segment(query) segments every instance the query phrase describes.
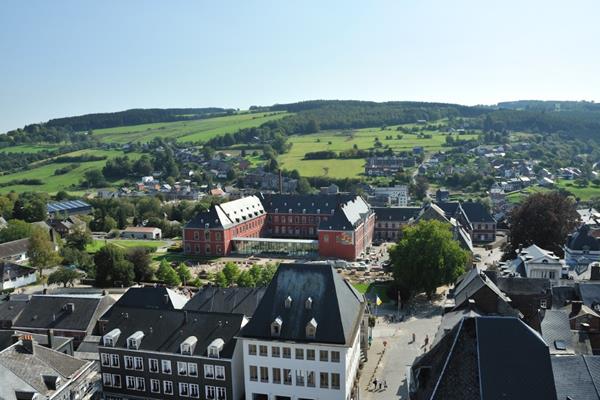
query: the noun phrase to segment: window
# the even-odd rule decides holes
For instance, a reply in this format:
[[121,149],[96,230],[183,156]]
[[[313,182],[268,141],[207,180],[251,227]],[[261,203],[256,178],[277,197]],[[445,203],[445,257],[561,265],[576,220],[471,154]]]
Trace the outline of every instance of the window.
[[126,376],[126,388],[128,389],[135,390],[135,378],[131,376]]
[[153,373],[158,373],[159,371],[158,360],[156,359],[149,359],[149,371]]
[[226,389],[223,387],[217,387],[217,400],[226,400]]
[[206,399],[215,399],[215,387],[213,386],[207,386],[206,385],[205,390]]
[[265,357],[269,356],[268,355],[268,347],[265,345],[260,345],[259,348],[259,355]]
[[210,245],[206,245],[205,250],[205,254],[209,254],[211,253],[211,249]]
[[214,379],[214,366],[212,365],[204,365],[204,377],[208,379]]
[[119,356],[116,354],[111,354],[111,367],[119,367]]
[[326,372],[320,372],[320,388],[329,388],[328,375],[328,373]]
[[141,357],[134,357],[134,368],[137,370],[143,371],[143,358]]
[[193,234],[194,241],[195,240],[199,240],[199,233],[198,231],[194,231]]
[[112,375],[107,373],[103,373],[102,375],[103,379],[103,386],[109,387],[112,386]]
[[112,375],[113,383],[112,381],[112,386],[116,388],[121,388],[121,375],[112,374],[114,375]]
[[307,371],[306,378],[308,388],[309,387],[315,387],[315,375],[314,371]]
[[339,363],[340,361],[340,352],[338,351],[332,351],[331,354],[331,362]]
[[331,376],[331,388],[334,389],[340,389],[340,374],[338,373],[332,373]]
[[159,380],[155,379],[151,379],[150,382],[151,383],[150,388],[152,393],[160,393],[160,384]]
[[249,366],[249,370],[250,380],[253,381],[258,381],[258,370],[256,366]]
[[172,372],[171,365],[171,361],[167,360],[162,360],[162,372],[165,374],[171,374]]
[[305,372],[302,370],[296,370],[296,386],[304,386],[305,382],[305,375],[304,377]]
[[198,375],[197,363],[188,363],[188,375],[192,377],[197,377]]
[[291,349],[288,347],[283,347],[283,358],[291,359]]
[[249,344],[248,349],[248,354],[251,355],[256,355],[257,353],[257,346],[253,344]]
[[190,397],[199,398],[199,385],[197,384],[189,384],[189,389]]
[[269,382],[268,369],[267,367],[260,367],[260,381],[266,383],[268,383]]
[[272,368],[272,383],[277,384],[281,384],[281,372],[280,368]]
[[320,350],[319,352],[320,356],[320,361],[323,362],[327,362],[328,360],[328,351],[324,350]]
[[280,348],[276,346],[273,346],[271,349],[271,353],[272,357],[280,358]]
[[292,383],[292,373],[290,369],[285,369],[284,367],[283,372],[283,376],[284,384],[287,385],[291,385]]
[[104,366],[110,366],[110,358],[109,354],[102,353],[101,356],[101,365]]
[[304,350],[300,348],[296,348],[298,349],[295,349],[295,358],[301,360],[305,359],[304,358]]
[[105,337],[103,338],[104,346],[109,347],[114,347],[114,343],[113,338],[107,337]]
[[205,231],[204,236],[205,236],[205,240],[208,241],[210,241],[210,233],[209,231]]
[[309,360],[315,360],[315,350],[313,349],[307,349],[306,352],[306,359]]
[[137,340],[133,338],[129,338],[128,341],[128,349],[138,349],[138,342]]
[[183,376],[187,376],[187,363],[183,362],[177,362],[178,375]]
[[125,369],[133,369],[133,357],[131,356],[126,356],[128,355],[124,356],[124,361]]
[[181,396],[188,397],[189,395],[189,387],[188,383],[179,383],[179,395]]
[[221,234],[220,232],[216,232],[215,237],[216,240],[221,240]]
[[172,395],[173,393],[173,385],[171,381],[163,381],[163,390],[164,394]]
[[216,379],[221,380],[225,380],[225,367],[223,366],[215,366],[215,373]]
[[329,236],[328,234],[324,234],[323,236],[324,242],[329,242]]
[[145,391],[145,379],[141,377],[136,377],[136,390]]

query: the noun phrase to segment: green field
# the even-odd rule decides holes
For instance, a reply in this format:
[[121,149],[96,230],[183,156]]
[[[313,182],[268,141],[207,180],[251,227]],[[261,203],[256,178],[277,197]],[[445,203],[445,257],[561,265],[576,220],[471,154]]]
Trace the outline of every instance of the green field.
[[60,147],[57,145],[52,145],[22,145],[14,146],[10,147],[0,148],[0,153],[38,153],[42,151],[53,151],[58,149]]
[[[43,181],[44,185],[13,185],[0,188],[0,193],[6,193],[13,190],[18,192],[29,191],[46,192],[52,194],[62,190],[72,191],[74,185],[78,185],[83,180],[84,174],[87,170],[101,168],[105,165],[106,160],[96,161],[81,163],[81,165],[73,170],[63,175],[54,175],[54,171],[71,163],[53,163],[33,168],[29,170],[0,176],[0,183],[3,183],[19,179],[39,179]],[[85,153],[113,158],[125,154],[121,151],[117,150],[94,150],[86,149],[64,154],[63,156],[75,156]],[[142,155],[138,153],[128,153],[127,155],[132,159],[137,159]]]
[[95,253],[98,251],[108,243],[120,248],[125,249],[133,248],[137,247],[156,248],[166,246],[167,243],[163,241],[137,240],[107,240],[109,241],[95,239],[91,244],[86,246],[86,251],[89,253]]
[[589,183],[587,187],[579,187],[574,181],[570,180],[557,180],[556,186],[559,188],[565,189],[572,193],[575,197],[579,198],[583,201],[587,201],[594,197],[600,197],[600,186]]
[[283,118],[287,113],[279,113],[275,115],[271,113],[241,113],[235,115],[195,120],[135,125],[95,130],[93,134],[99,137],[103,143],[118,143],[122,144],[136,142],[148,142],[156,137],[167,138],[175,138],[181,142],[190,142],[205,141],[217,136],[229,133],[233,133],[243,128],[255,127],[272,120]]
[[[283,167],[290,170],[297,169],[302,176],[328,176],[334,178],[353,178],[364,173],[365,159],[304,160],[304,153],[325,150],[339,151],[352,149],[355,144],[360,149],[373,149],[376,136],[383,145],[388,145],[395,151],[411,151],[416,146],[423,146],[426,152],[434,152],[444,148],[446,135],[436,132],[423,132],[433,136],[429,138],[420,138],[414,134],[404,134],[397,131],[393,127],[387,130],[382,130],[378,128],[370,128],[348,131],[325,131],[308,135],[294,135],[289,138],[292,147],[289,152],[279,156],[278,161]],[[461,135],[460,139],[473,139],[477,135]],[[390,140],[385,139],[386,136],[393,136]],[[402,135],[401,139],[396,138],[398,134]]]

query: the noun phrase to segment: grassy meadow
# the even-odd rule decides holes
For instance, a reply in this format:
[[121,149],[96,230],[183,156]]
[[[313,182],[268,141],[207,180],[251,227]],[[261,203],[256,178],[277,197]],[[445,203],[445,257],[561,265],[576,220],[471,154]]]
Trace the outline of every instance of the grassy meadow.
[[[6,183],[14,180],[27,179],[39,179],[43,181],[44,185],[13,185],[4,187],[0,187],[0,193],[6,193],[13,190],[18,192],[29,191],[46,192],[53,194],[61,190],[65,190],[72,191],[77,184],[84,179],[85,172],[91,169],[103,168],[107,160],[100,160],[83,163],[78,167],[62,175],[54,175],[54,172],[58,169],[66,166],[72,163],[53,163],[39,166],[28,170],[0,176],[0,183]],[[112,158],[125,154],[121,151],[117,150],[98,150],[86,149],[64,154],[61,156],[74,156],[84,154],[92,154],[98,156],[105,156]],[[134,159],[140,158],[141,154],[137,153],[128,153],[129,158]]]
[[[351,149],[355,144],[358,149],[375,149],[375,138],[379,139],[383,146],[387,145],[395,151],[411,151],[416,146],[423,146],[426,152],[434,152],[444,148],[446,135],[434,131],[422,132],[433,136],[429,138],[422,138],[415,134],[408,134],[397,131],[394,126],[385,130],[378,128],[371,128],[343,131],[325,131],[308,135],[293,135],[288,139],[292,146],[289,152],[279,156],[278,161],[285,169],[297,169],[304,176],[327,176],[335,178],[344,178],[355,177],[364,173],[365,159],[340,159],[318,160],[304,160],[304,153],[325,150],[339,151]],[[477,135],[461,135],[460,139],[472,139]],[[396,136],[401,134],[401,140]],[[385,138],[391,136],[391,140]]]
[[175,138],[180,142],[189,142],[206,141],[214,137],[228,133],[233,133],[243,128],[255,127],[272,120],[280,119],[288,114],[280,113],[273,115],[273,113],[241,113],[228,116],[195,120],[159,123],[136,125],[94,130],[93,134],[99,138],[103,143],[118,143],[123,144],[135,142],[148,142],[156,137],[167,138]]
[[20,145],[9,147],[0,148],[0,153],[38,153],[42,151],[52,151],[56,150],[61,146],[54,144],[50,144],[46,145],[40,144],[36,144],[32,145]]

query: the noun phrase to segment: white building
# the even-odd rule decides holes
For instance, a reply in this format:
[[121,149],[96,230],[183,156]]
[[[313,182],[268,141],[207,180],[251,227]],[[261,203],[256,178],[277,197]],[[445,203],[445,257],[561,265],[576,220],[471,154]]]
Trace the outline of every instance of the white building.
[[131,239],[139,239],[160,240],[162,236],[162,231],[160,228],[152,227],[128,227],[121,232],[121,237]]
[[586,223],[578,228],[576,232],[568,236],[564,249],[565,253],[565,262],[572,268],[586,268],[590,263],[600,261],[600,230],[592,228],[597,223],[591,220],[591,224]]
[[558,283],[563,273],[567,274],[567,269],[564,262],[557,256],[553,252],[545,250],[536,245],[532,245],[519,251],[516,259],[511,262],[511,267],[514,272],[522,276],[529,278],[545,278],[549,279],[555,283]]
[[350,284],[343,280],[331,266],[320,264],[282,264],[265,293],[251,320],[241,332],[244,355],[244,376],[246,400],[298,400],[302,399],[345,400],[356,398],[358,389],[357,374],[361,357],[362,334],[366,328],[364,297],[352,288]]
[[0,291],[22,287],[36,282],[36,271],[35,269],[23,266],[6,261],[0,261]]
[[375,187],[373,190],[373,196],[378,197],[387,197],[387,203],[391,206],[407,207],[409,200],[408,187],[405,185],[396,185],[398,186],[386,187]]

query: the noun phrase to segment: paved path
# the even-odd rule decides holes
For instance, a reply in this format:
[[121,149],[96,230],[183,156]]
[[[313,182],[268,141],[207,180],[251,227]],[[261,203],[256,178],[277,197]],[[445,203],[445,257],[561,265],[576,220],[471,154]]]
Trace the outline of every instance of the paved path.
[[[369,354],[369,358],[362,370],[360,381],[360,400],[395,400],[408,398],[405,378],[407,370],[417,356],[424,353],[423,347],[425,335],[429,335],[430,345],[433,340],[441,319],[441,309],[428,305],[420,305],[414,315],[406,317],[403,322],[393,323],[388,323],[380,317],[373,331],[373,342]],[[373,378],[386,381],[389,388],[378,390],[373,390]],[[412,333],[416,334],[416,342],[412,343]],[[386,344],[384,351],[384,340]]]

